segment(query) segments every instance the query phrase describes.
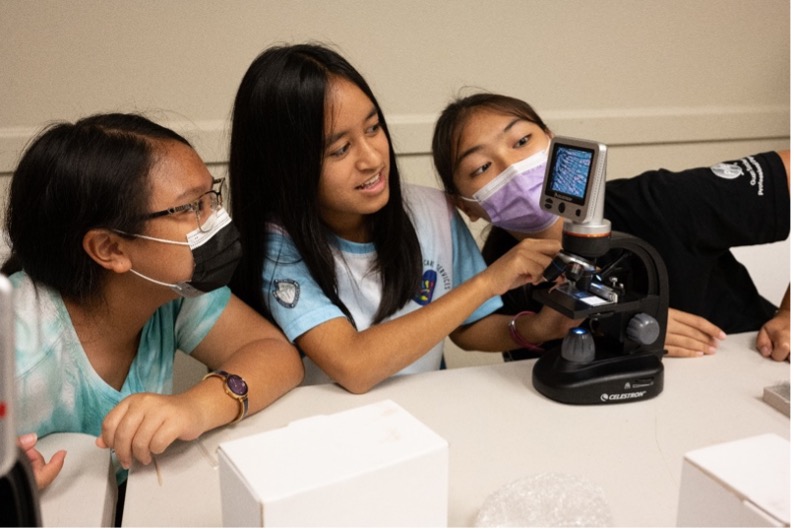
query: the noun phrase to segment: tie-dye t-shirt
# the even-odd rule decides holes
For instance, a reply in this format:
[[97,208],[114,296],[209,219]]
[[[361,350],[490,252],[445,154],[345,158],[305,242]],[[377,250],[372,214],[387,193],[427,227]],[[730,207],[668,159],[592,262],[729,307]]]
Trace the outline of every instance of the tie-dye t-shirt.
[[175,350],[191,353],[212,328],[230,300],[230,289],[222,288],[196,298],[174,300],[160,307],[143,327],[138,352],[120,391],[107,384],[93,369],[81,345],[61,296],[49,288],[35,285],[23,271],[11,276],[15,309],[16,383],[15,419],[18,434],[35,432],[40,437],[57,432],[78,432],[99,436],[102,422],[108,412],[125,397],[138,392],[171,393]]

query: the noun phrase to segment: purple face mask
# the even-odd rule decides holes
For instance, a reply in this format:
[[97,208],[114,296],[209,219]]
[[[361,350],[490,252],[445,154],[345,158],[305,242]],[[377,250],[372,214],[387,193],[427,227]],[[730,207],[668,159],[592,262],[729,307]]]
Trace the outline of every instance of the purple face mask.
[[476,202],[486,211],[492,224],[505,230],[526,233],[537,233],[551,226],[556,221],[557,216],[540,208],[540,201],[548,154],[548,148],[508,167],[493,180],[473,195],[473,199],[464,197],[462,199]]

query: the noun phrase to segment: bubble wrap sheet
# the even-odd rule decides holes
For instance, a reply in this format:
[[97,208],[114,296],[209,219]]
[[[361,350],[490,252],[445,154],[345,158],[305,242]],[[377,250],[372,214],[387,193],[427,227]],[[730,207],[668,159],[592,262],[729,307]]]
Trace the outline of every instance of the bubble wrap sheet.
[[607,527],[612,525],[611,512],[601,488],[579,477],[560,473],[539,473],[505,485],[487,497],[475,521],[475,527]]

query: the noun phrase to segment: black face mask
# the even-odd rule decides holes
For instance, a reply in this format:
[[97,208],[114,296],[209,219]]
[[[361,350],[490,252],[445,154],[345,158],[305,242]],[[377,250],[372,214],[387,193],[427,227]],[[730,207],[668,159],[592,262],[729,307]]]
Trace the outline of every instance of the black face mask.
[[[194,270],[192,279],[183,286],[185,296],[196,296],[216,289],[228,284],[242,256],[242,248],[239,237],[239,233],[229,218],[229,222],[218,230],[214,235],[199,246],[191,249],[194,259]],[[199,292],[194,294],[187,294],[188,289]]]
[[203,231],[197,229],[187,234],[188,243],[150,237],[143,235],[133,235],[140,238],[165,243],[190,246],[194,261],[194,268],[191,280],[178,282],[174,284],[160,281],[146,276],[132,269],[129,270],[138,276],[156,284],[169,287],[183,297],[195,297],[228,284],[242,255],[242,249],[238,232],[232,223],[228,214],[223,208],[211,215],[215,218],[208,221],[209,230]]

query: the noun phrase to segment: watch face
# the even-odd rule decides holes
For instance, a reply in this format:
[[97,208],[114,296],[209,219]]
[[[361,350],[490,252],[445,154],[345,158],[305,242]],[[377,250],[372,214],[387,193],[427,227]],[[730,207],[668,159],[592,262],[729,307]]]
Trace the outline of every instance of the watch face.
[[240,376],[236,375],[229,375],[227,378],[227,384],[230,390],[234,393],[238,395],[243,396],[248,393],[248,387],[246,383]]

